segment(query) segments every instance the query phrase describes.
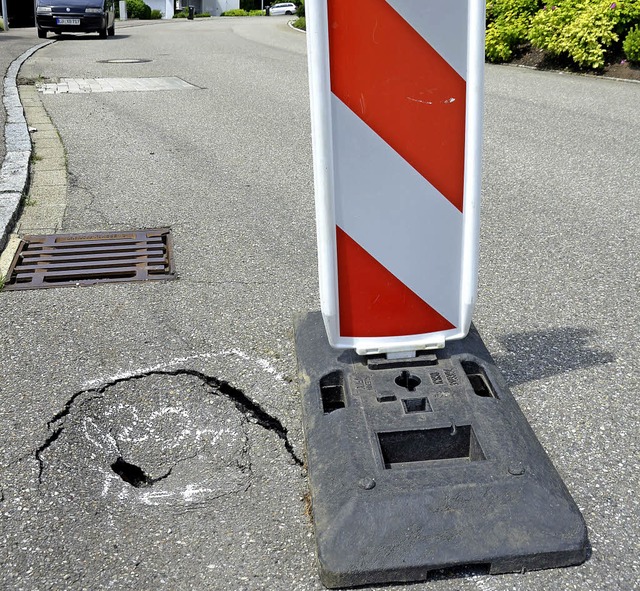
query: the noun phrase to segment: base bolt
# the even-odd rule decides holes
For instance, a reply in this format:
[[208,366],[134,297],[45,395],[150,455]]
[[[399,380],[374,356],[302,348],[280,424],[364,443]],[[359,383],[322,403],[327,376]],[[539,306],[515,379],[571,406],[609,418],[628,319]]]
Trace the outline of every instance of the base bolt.
[[369,477],[366,477],[359,480],[358,485],[362,488],[366,490],[370,490],[373,489],[376,485],[376,483],[374,479]]
[[524,474],[526,470],[522,463],[518,462],[518,463],[511,464],[508,468],[508,473],[514,476],[520,476]]

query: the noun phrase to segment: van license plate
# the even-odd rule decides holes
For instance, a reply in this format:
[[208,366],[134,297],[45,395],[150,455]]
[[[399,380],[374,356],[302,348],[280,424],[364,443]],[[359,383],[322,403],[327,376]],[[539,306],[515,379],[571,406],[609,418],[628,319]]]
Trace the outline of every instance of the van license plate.
[[56,24],[61,25],[80,25],[80,19],[76,18],[57,18],[56,20]]

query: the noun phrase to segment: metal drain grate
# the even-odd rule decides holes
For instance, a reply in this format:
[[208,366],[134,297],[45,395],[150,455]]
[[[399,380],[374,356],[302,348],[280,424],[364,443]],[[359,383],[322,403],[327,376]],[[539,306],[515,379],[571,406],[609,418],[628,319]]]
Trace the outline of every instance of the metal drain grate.
[[108,282],[122,282],[171,279],[175,277],[170,230],[165,228],[121,233],[98,233],[32,236],[23,237],[10,268],[5,290],[31,289],[83,285]]

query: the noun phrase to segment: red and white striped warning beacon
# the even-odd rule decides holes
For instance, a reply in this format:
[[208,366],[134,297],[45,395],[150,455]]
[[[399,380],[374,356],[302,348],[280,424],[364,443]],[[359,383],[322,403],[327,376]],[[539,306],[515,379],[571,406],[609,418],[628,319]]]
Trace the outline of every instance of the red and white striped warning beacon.
[[476,296],[478,245],[485,9],[485,0],[306,0],[321,305],[330,344],[337,348],[355,348],[359,354],[386,353],[393,356],[416,350],[443,347],[446,340],[466,337]]

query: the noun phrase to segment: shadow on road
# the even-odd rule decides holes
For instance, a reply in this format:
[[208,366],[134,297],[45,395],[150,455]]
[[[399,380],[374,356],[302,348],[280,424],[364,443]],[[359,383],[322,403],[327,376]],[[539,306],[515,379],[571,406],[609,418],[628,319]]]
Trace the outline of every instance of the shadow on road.
[[500,340],[506,352],[493,355],[497,365],[505,375],[507,382],[513,386],[576,370],[615,362],[615,357],[612,353],[595,348],[591,344],[598,333],[593,329],[564,327],[555,329],[525,332],[508,335]]
[[[101,38],[96,34],[53,34],[47,37],[59,41],[94,41]],[[109,39],[119,39],[129,38],[131,35],[120,33],[116,31],[116,34]]]

